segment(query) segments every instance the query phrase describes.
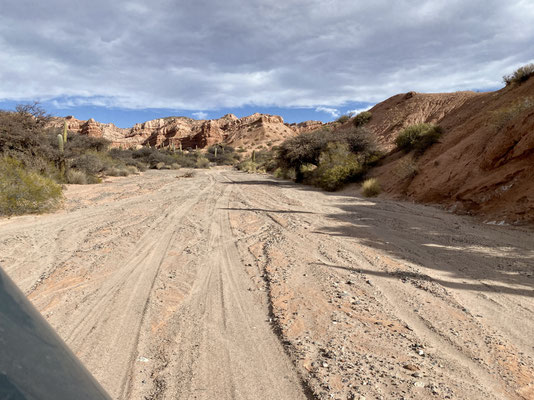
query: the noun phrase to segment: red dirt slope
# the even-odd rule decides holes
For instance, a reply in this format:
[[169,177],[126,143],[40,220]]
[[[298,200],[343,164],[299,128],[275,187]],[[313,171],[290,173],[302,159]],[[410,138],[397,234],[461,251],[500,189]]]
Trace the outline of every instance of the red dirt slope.
[[482,93],[463,92],[443,94],[418,94],[412,93],[394,96],[370,110],[373,116],[369,127],[378,137],[381,144],[388,150],[394,147],[393,141],[402,127],[419,122],[431,122],[440,124],[445,131],[439,143],[435,144],[421,157],[417,159],[412,155],[393,151],[386,159],[383,165],[373,172],[379,179],[386,192],[422,202],[444,205],[454,211],[483,215],[488,222],[503,223],[521,223],[534,221],[534,78],[519,86],[508,86],[496,92]]

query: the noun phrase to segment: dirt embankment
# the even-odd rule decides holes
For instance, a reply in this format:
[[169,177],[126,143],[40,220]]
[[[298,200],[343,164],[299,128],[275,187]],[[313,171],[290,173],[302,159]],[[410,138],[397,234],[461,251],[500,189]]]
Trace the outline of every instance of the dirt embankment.
[[421,202],[439,204],[458,212],[482,215],[488,222],[521,224],[534,221],[534,135],[534,78],[519,86],[509,86],[495,92],[485,93],[462,92],[445,94],[426,94],[410,93],[393,97],[371,109],[373,116],[369,127],[377,136],[381,144],[388,149],[394,148],[393,141],[402,128],[414,123],[429,122],[441,125],[445,131],[439,143],[434,145],[420,158],[398,153],[391,154],[374,173],[380,180],[387,192]]
[[0,221],[0,263],[115,399],[364,399],[534,399],[534,289],[532,232],[518,228],[478,225],[474,220],[416,204],[361,199],[350,189],[334,195],[266,177],[218,169],[198,172],[190,179],[181,171],[149,171],[140,176],[115,179],[101,185],[68,187],[66,210],[50,215],[17,217]]

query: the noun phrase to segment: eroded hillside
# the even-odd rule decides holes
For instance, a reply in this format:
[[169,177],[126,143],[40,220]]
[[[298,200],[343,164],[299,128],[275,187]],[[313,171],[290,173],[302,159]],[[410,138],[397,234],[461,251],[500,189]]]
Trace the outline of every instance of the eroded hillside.
[[463,92],[444,94],[425,94],[411,93],[395,96],[375,106],[371,111],[373,116],[369,126],[385,149],[393,149],[395,136],[405,127],[420,122],[431,122],[442,126],[444,133],[440,140],[420,157],[393,151],[374,172],[387,192],[422,202],[444,205],[454,211],[482,215],[490,222],[521,223],[534,220],[534,78],[521,85],[510,85],[496,92],[482,93]]

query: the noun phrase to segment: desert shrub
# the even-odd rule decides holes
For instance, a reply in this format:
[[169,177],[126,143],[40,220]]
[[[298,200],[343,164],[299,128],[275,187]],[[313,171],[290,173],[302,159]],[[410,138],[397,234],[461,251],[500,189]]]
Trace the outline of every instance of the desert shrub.
[[103,172],[106,166],[102,159],[95,153],[87,153],[73,159],[70,164],[72,168],[83,171],[87,174],[91,175],[95,175]]
[[311,171],[313,178],[312,183],[316,186],[320,187],[328,191],[334,191],[339,189],[362,173],[363,169],[356,155],[350,151],[347,144],[332,142],[327,145],[325,149],[321,154],[319,166]]
[[134,151],[133,150],[132,156],[133,158],[142,159],[147,159],[155,150],[149,147],[143,147]]
[[362,185],[361,191],[364,196],[367,197],[374,197],[381,193],[381,189],[380,184],[376,178],[371,178],[366,180],[365,180]]
[[202,156],[197,157],[195,167],[196,168],[209,168],[210,164],[210,162],[207,157]]
[[349,121],[350,117],[349,115],[343,115],[339,117],[336,121],[338,123],[343,124]]
[[277,159],[281,167],[288,169],[294,169],[296,172],[296,181],[301,183],[304,177],[300,170],[302,165],[307,164],[311,164],[318,165],[321,153],[329,141],[330,131],[323,129],[315,131],[301,134],[297,136],[285,140],[279,147]]
[[373,155],[378,153],[376,146],[370,134],[366,129],[361,127],[359,128],[350,127],[347,129],[341,130],[332,135],[331,140],[341,143],[347,144],[350,151],[364,158],[369,158]]
[[295,179],[295,175],[294,170],[290,170],[279,167],[273,171],[273,175],[277,178],[284,179]]
[[72,184],[78,184],[83,185],[88,184],[88,178],[85,172],[80,170],[73,169],[69,169],[66,173],[66,179],[67,183]]
[[12,215],[28,213],[38,213],[52,210],[58,207],[62,199],[62,187],[49,178],[44,177],[35,172],[26,170],[22,163],[10,157],[5,156],[0,158],[0,214],[5,215]]
[[[209,147],[205,155],[209,161],[218,165],[234,165],[240,160],[241,156],[237,153],[233,147],[223,144],[216,144]],[[215,152],[217,153],[215,156]]]
[[361,127],[368,123],[371,119],[372,115],[372,113],[368,111],[364,111],[356,115],[353,119],[353,124],[357,127]]
[[161,164],[165,165],[169,165],[175,163],[175,159],[172,155],[159,151],[155,150],[154,149],[150,155],[149,155],[147,160],[149,165],[150,165],[150,168],[154,168],[161,169],[161,167],[156,167]]
[[507,86],[511,84],[520,84],[527,81],[530,77],[534,76],[534,62],[521,67],[517,69],[514,73],[503,76],[503,80]]
[[416,154],[419,155],[423,154],[425,150],[438,141],[442,133],[442,129],[437,125],[425,123],[422,123],[413,125],[406,128],[400,132],[395,141],[397,148],[408,152],[415,149]]
[[251,155],[251,157],[235,165],[236,169],[246,172],[258,172],[263,173],[268,172],[272,172],[279,167],[275,152],[271,150],[264,150],[260,151],[254,151]]
[[240,170],[241,171],[249,173],[253,173],[258,172],[258,164],[250,159],[246,159],[248,160],[243,161],[236,165],[236,169]]
[[105,175],[118,177],[120,176],[124,177],[129,175],[129,170],[125,167],[120,167],[112,166],[114,167],[107,168],[104,172]]
[[[65,156],[68,158],[77,156],[85,153],[89,151],[94,151],[101,152],[106,151],[110,143],[109,141],[103,138],[96,138],[85,135],[77,134],[72,134],[68,136],[68,139],[64,146],[65,150]],[[56,142],[56,138],[54,136],[54,147]]]

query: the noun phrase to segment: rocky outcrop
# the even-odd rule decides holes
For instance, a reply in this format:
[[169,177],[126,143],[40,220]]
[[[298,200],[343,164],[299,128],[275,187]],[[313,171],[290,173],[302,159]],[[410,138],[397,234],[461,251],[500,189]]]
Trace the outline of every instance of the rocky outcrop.
[[309,120],[311,121],[307,121],[299,123],[286,124],[287,126],[298,134],[309,132],[319,129],[325,125],[321,121],[317,121]]
[[95,137],[102,137],[110,140],[113,147],[135,148],[147,145],[158,147],[165,147],[173,145],[177,147],[181,145],[183,149],[202,149],[217,143],[223,143],[236,147],[241,147],[247,151],[264,148],[268,148],[280,143],[287,138],[301,133],[320,128],[323,123],[316,121],[309,121],[299,124],[285,124],[283,118],[279,116],[256,113],[239,119],[234,114],[228,114],[219,119],[205,120],[196,120],[185,117],[167,117],[139,123],[128,129],[121,129],[111,124],[103,124],[91,119],[87,121],[78,120],[71,116],[64,118],[54,118],[52,124],[59,127],[66,121],[69,131]]
[[99,138],[103,136],[103,130],[100,126],[95,120],[91,118],[81,126],[80,133],[91,137]]

